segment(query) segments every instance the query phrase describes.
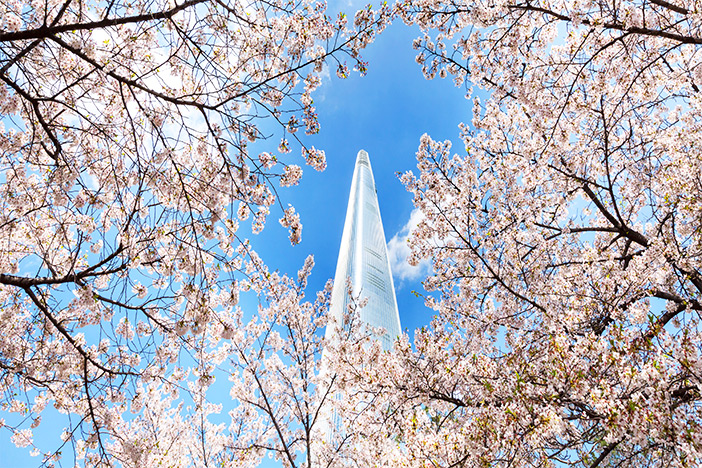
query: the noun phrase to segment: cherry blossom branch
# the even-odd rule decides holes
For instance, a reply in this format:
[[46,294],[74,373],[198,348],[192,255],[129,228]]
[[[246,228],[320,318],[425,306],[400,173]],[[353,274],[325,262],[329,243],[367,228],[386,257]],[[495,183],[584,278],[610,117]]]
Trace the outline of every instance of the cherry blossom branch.
[[35,286],[52,285],[61,284],[71,282],[80,282],[83,278],[112,274],[123,270],[127,267],[126,263],[114,268],[103,270],[95,271],[110,262],[118,256],[125,250],[121,243],[117,249],[103,260],[88,268],[77,273],[67,274],[60,277],[42,277],[32,278],[0,273],[0,283],[15,286],[24,289]]
[[606,219],[624,236],[645,247],[649,247],[649,240],[643,235],[619,222],[607,209],[592,190],[587,183],[581,187],[588,197],[596,206]]
[[42,128],[54,147],[51,151],[42,141],[41,144],[44,149],[47,153],[54,161],[58,161],[59,156],[62,150],[62,145],[44,117],[39,106],[40,99],[33,97],[13,81],[6,77],[4,73],[0,75],[0,79],[3,81],[18,94],[28,101],[34,111],[34,115]]
[[[46,38],[54,42],[78,57],[88,63],[96,69],[101,71],[118,82],[131,88],[135,88],[164,101],[177,105],[182,105],[195,107],[201,109],[214,110],[218,107],[194,100],[190,100],[179,97],[170,96],[150,88],[144,85],[136,79],[127,78],[119,74],[112,70],[107,70],[106,67],[90,57],[79,48],[69,44],[62,39],[54,35],[51,35]],[[206,1],[204,0],[193,0],[196,1]]]
[[[635,34],[652,37],[657,37],[669,39],[685,44],[694,44],[698,45],[702,44],[702,38],[673,33],[661,30],[657,30],[643,27],[631,26],[628,27],[620,23],[612,22],[606,22],[599,24],[587,19],[583,19],[578,22],[587,26],[598,27],[625,32],[631,34]],[[561,14],[542,7],[538,7],[527,4],[523,5],[507,5],[508,9],[522,10],[546,14],[560,20],[573,23],[573,19],[566,15]]]
[[673,293],[657,290],[655,290],[650,294],[654,297],[667,300],[676,304],[676,306],[667,311],[656,320],[642,338],[645,341],[650,341],[673,319],[682,312],[688,309],[702,311],[702,304],[696,300],[692,299],[685,299]]
[[252,373],[265,404],[265,406],[261,407],[269,416],[271,421],[274,425],[279,440],[283,448],[282,450],[286,456],[290,467],[293,468],[297,468],[295,462],[278,420],[275,416],[275,412],[274,412],[265,389],[261,383],[258,374],[255,372]]
[[138,376],[139,374],[129,371],[114,370],[106,367],[96,360],[88,353],[82,347],[71,335],[69,331],[55,318],[44,303],[34,293],[29,286],[23,287],[23,289],[35,305],[60,333],[86,361],[88,361],[97,368],[109,375],[121,375]]
[[689,10],[683,7],[678,6],[668,2],[664,0],[649,0],[652,4],[658,5],[681,14],[687,15],[689,12]]
[[149,312],[148,308],[143,305],[135,306],[122,302],[111,299],[95,292],[92,292],[95,298],[101,301],[124,309],[138,311],[144,314],[150,320],[156,324],[165,332],[173,332],[172,327],[168,326]]
[[88,364],[88,359],[85,354],[83,357],[83,384],[86,401],[88,405],[88,410],[93,426],[94,433],[95,433],[98,440],[98,445],[100,449],[101,458],[104,457],[106,452],[103,443],[99,424],[97,420],[89,387]]
[[[38,28],[21,31],[9,32],[0,33],[0,42],[7,42],[31,39],[48,39],[57,34],[76,31],[100,29],[128,24],[141,23],[165,19],[169,19],[179,12],[196,5],[203,3],[209,0],[188,0],[179,5],[177,4],[172,8],[167,10],[131,16],[114,18],[107,18],[97,21],[57,25],[43,26]],[[62,12],[68,5],[70,1],[65,3]]]
[[601,464],[606,458],[623,440],[620,440],[615,442],[609,443],[594,462],[590,466],[590,468],[595,468]]
[[[41,43],[43,39],[37,39],[30,44],[17,54],[10,59],[0,70],[0,75],[5,75],[6,71]],[[54,27],[60,20],[66,12],[68,7],[72,0],[66,0],[55,17],[51,23],[51,27]]]

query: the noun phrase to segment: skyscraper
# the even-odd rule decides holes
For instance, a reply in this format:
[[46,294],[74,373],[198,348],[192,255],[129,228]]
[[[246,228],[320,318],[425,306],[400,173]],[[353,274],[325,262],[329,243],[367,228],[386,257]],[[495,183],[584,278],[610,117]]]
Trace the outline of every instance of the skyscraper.
[[[379,338],[384,349],[391,350],[394,339],[400,335],[399,316],[383,227],[381,220],[374,179],[367,151],[361,150],[357,155],[353,176],[331,298],[330,315],[339,321],[350,301],[346,286],[346,279],[350,277],[353,287],[353,295],[368,298],[368,304],[360,310],[361,321],[373,327],[382,327],[386,332]],[[328,327],[326,333],[327,341],[333,340],[333,327]]]
[[[368,302],[360,311],[360,321],[375,328],[382,327],[386,332],[378,338],[384,350],[390,350],[396,337],[400,336],[400,327],[398,309],[374,180],[367,152],[361,149],[357,154],[335,275],[329,314],[339,324],[350,301],[346,280],[350,278],[353,289],[352,293],[355,298],[367,298]],[[322,452],[326,450],[329,456],[333,457],[336,450],[346,442],[346,429],[339,413],[334,409],[327,408],[322,414],[320,426],[321,430]],[[336,342],[340,337],[336,336],[337,327],[327,326],[325,339],[328,344]],[[343,393],[339,392],[332,396],[337,403],[345,400]],[[321,365],[326,366],[324,356]]]

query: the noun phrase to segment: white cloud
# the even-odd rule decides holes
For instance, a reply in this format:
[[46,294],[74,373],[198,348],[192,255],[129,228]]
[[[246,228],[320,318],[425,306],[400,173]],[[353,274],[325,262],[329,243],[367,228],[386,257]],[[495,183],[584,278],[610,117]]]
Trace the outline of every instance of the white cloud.
[[390,264],[394,278],[400,284],[405,281],[415,281],[427,275],[431,269],[430,261],[426,259],[421,262],[417,265],[410,265],[407,260],[410,253],[410,248],[408,242],[408,238],[412,232],[423,218],[423,214],[419,209],[415,208],[411,213],[408,221],[392,238],[387,245]]
[[330,69],[327,63],[325,62],[322,69],[319,73],[320,85],[313,93],[315,100],[319,102],[323,102],[326,98],[327,92],[333,85]]

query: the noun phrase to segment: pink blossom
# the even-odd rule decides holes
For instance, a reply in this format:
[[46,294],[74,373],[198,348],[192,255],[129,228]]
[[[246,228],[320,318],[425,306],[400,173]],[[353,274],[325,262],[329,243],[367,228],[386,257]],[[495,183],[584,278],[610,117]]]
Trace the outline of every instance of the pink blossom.
[[31,429],[23,429],[14,432],[11,438],[12,443],[17,447],[21,448],[29,446],[33,444],[33,434]]
[[4,18],[7,31],[14,32],[20,30],[22,23],[22,19],[18,16],[13,13],[6,13]]
[[302,169],[297,165],[288,165],[285,167],[285,171],[281,178],[280,183],[281,187],[287,187],[297,185],[302,175]]
[[326,163],[325,152],[322,150],[318,150],[313,147],[309,148],[303,148],[303,156],[305,159],[307,164],[311,166],[318,171],[323,171],[326,167]]
[[289,237],[291,244],[295,245],[300,242],[301,236],[302,226],[300,222],[300,216],[295,211],[294,207],[290,206],[284,211],[284,216],[279,221],[282,226],[289,229]]

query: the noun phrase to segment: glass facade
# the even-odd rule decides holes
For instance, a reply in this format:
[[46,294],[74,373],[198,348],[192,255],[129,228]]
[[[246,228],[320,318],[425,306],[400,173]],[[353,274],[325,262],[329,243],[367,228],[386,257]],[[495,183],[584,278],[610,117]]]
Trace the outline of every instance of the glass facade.
[[[400,333],[399,316],[385,238],[379,208],[374,179],[367,151],[361,150],[357,155],[335,276],[331,300],[330,313],[339,321],[350,300],[346,288],[346,278],[351,278],[354,296],[368,299],[368,303],[360,312],[361,320],[373,327],[382,327],[386,332],[379,338],[384,349],[390,350],[395,339]],[[331,327],[327,327],[327,340],[333,340]]]
[[[367,152],[362,149],[357,155],[335,275],[330,308],[330,313],[339,323],[351,299],[347,290],[346,279],[350,277],[353,288],[353,297],[368,298],[366,306],[359,310],[361,321],[375,328],[381,327],[386,331],[379,339],[383,348],[389,351],[400,332],[400,323],[394,287],[372,171]],[[339,414],[333,410],[323,412],[321,426],[323,433],[321,440],[331,448],[344,441],[344,428]],[[339,338],[334,333],[335,327],[327,326],[325,338],[329,344]],[[332,397],[343,402],[343,395],[339,393]],[[323,355],[322,362],[323,368],[325,360]]]

